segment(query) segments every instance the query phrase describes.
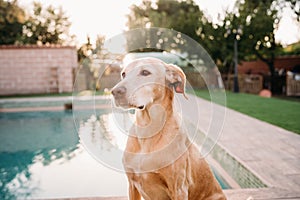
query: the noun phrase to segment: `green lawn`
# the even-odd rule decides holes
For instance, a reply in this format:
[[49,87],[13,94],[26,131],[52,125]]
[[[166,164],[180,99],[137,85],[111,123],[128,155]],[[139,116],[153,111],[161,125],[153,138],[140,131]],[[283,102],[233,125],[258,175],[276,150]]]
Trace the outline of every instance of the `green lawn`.
[[[275,98],[266,98],[255,95],[239,93],[226,92],[227,100],[227,107],[237,111],[253,117],[263,121],[265,121],[293,132],[300,134],[300,101],[292,101]],[[210,100],[210,94],[206,91],[196,91],[196,95],[205,99]]]

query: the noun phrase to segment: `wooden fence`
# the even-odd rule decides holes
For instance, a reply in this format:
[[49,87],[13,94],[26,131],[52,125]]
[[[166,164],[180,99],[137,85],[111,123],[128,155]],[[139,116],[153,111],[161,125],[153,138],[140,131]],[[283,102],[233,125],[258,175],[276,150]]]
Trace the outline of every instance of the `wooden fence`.
[[289,73],[287,74],[286,83],[286,95],[289,96],[300,96],[300,74],[295,74]]
[[[263,88],[263,77],[260,75],[254,75],[240,74],[239,76],[238,74],[238,79],[239,91],[241,92],[254,94],[258,94]],[[224,75],[222,76],[226,90],[233,90],[234,84],[234,75],[230,74],[232,75]]]

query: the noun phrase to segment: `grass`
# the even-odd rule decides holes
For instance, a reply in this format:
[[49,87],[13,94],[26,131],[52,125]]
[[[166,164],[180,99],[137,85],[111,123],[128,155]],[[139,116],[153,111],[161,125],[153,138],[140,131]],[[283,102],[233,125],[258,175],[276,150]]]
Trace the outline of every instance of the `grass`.
[[[266,98],[255,95],[242,93],[238,93],[226,92],[227,100],[227,107],[250,116],[283,128],[290,131],[300,134],[300,101],[293,101],[276,98]],[[205,99],[210,100],[210,94],[206,91],[196,91],[196,95],[200,97]],[[215,103],[224,104],[221,102],[217,102]]]

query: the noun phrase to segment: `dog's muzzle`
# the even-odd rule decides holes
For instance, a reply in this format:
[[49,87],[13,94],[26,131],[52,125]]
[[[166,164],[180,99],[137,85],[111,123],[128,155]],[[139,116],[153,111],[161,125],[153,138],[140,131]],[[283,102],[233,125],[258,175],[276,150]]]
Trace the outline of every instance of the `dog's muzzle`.
[[126,97],[126,93],[127,89],[123,86],[118,87],[114,88],[111,92],[113,96],[115,101],[114,101],[116,106],[124,107],[128,107],[128,101]]
[[146,107],[143,105],[135,105],[129,102],[126,96],[127,91],[126,87],[122,86],[114,88],[111,92],[114,97],[115,101],[115,105],[120,107],[127,108],[132,108],[143,109]]
[[116,100],[122,98],[124,98],[125,95],[127,90],[124,86],[120,86],[122,87],[118,87],[112,90],[112,92],[111,92],[114,97]]

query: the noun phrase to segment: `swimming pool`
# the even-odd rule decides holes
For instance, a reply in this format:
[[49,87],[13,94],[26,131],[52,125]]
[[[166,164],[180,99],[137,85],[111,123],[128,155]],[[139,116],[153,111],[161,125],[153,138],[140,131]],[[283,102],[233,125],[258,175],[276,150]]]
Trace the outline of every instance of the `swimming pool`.
[[[60,111],[50,112],[41,111],[39,112],[28,112],[0,113],[0,199],[29,199],[83,197],[116,196],[123,196],[127,195],[127,180],[125,174],[116,171],[106,167],[97,161],[85,150],[80,142],[74,126],[73,116],[71,111]],[[109,119],[109,114],[108,110],[102,109],[97,111],[97,115],[96,119],[105,123],[104,119]],[[223,179],[217,171],[215,173],[223,188],[228,188],[229,186]],[[88,121],[91,117],[90,112],[82,111],[83,120]]]

